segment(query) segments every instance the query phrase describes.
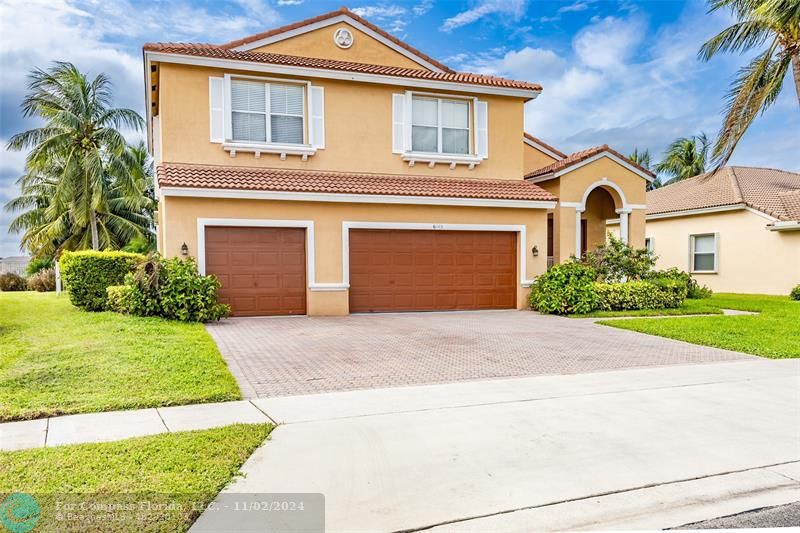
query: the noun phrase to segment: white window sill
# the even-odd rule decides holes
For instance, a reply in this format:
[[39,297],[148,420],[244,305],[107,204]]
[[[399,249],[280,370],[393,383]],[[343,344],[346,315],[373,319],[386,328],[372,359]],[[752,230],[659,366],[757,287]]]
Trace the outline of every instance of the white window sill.
[[693,270],[688,273],[693,274],[718,274],[718,272],[717,270],[713,270],[699,271]]
[[413,167],[417,162],[426,163],[432,168],[438,163],[449,164],[451,169],[454,169],[456,165],[468,165],[470,170],[482,162],[483,158],[475,155],[461,154],[447,154],[433,153],[411,152],[404,152],[402,156],[403,161],[408,161],[409,167]]
[[257,143],[225,142],[222,146],[225,151],[229,152],[231,157],[235,157],[238,152],[255,153],[255,158],[260,158],[260,154],[279,154],[282,161],[288,155],[294,155],[301,156],[304,161],[310,156],[315,155],[317,149],[309,145],[284,144],[272,143],[261,144]]

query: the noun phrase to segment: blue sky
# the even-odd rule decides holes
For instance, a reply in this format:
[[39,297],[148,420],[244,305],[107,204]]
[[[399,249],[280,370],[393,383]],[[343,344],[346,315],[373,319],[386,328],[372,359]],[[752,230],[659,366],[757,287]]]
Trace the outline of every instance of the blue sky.
[[[719,127],[722,99],[732,76],[747,58],[725,55],[708,63],[697,62],[696,51],[705,40],[731,22],[726,13],[708,15],[702,1],[575,0],[571,1],[503,0],[449,0],[367,1],[346,4],[353,10],[430,55],[455,68],[538,82],[545,87],[542,95],[526,107],[526,130],[567,152],[606,142],[626,154],[635,147],[649,149],[656,161],[672,139],[704,131],[713,137]],[[52,60],[70,61],[91,74],[104,71],[114,80],[117,105],[143,111],[142,43],[149,41],[180,41],[223,42],[336,9],[343,3],[306,0],[236,0],[231,2],[178,0],[143,2],[128,0],[0,0],[0,142],[4,147],[11,135],[34,125],[19,114],[19,103],[24,93],[26,73],[33,67],[47,67]],[[752,127],[732,160],[732,164],[774,167],[800,171],[800,111],[791,84],[787,84],[779,101]],[[0,205],[18,193],[14,183],[24,165],[24,154],[3,151],[0,162]],[[11,216],[0,212],[0,257],[19,253],[17,237],[6,232]]]

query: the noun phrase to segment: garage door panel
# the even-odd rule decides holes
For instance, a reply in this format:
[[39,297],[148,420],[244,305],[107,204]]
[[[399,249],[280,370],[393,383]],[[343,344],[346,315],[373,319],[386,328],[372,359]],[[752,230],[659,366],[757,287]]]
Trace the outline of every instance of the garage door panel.
[[475,309],[514,308],[516,301],[516,233],[398,230],[350,230],[350,312],[396,311],[419,311]]
[[206,273],[216,275],[220,282],[219,301],[231,305],[233,316],[251,316],[289,314],[306,314],[306,291],[305,228],[233,227],[207,227],[205,236],[206,246]]

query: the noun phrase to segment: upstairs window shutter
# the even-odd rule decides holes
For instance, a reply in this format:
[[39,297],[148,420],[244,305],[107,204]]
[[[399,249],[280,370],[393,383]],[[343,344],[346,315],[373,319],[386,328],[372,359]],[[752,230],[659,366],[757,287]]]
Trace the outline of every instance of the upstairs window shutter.
[[392,153],[403,153],[405,144],[405,121],[406,95],[402,93],[392,95],[392,105],[393,109],[392,120]]
[[225,120],[224,115],[224,78],[220,77],[209,77],[209,84],[210,120],[210,142],[215,143],[220,143],[224,142],[224,124]]
[[311,127],[311,144],[314,148],[325,149],[325,135],[324,112],[324,88],[317,86],[311,86],[311,95],[310,99],[311,105],[311,109],[310,113],[311,117],[310,123]]
[[489,141],[488,132],[488,103],[484,101],[475,101],[475,147],[476,155],[484,159],[488,158]]

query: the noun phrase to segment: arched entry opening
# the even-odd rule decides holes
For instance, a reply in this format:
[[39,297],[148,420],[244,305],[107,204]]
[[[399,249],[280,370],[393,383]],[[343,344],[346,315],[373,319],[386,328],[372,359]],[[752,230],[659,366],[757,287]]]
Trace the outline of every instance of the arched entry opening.
[[587,187],[580,202],[576,206],[575,250],[578,255],[583,256],[586,252],[605,242],[607,229],[606,220],[620,217],[620,234],[622,241],[628,243],[628,215],[630,211],[624,193],[618,185],[606,178],[603,178]]

